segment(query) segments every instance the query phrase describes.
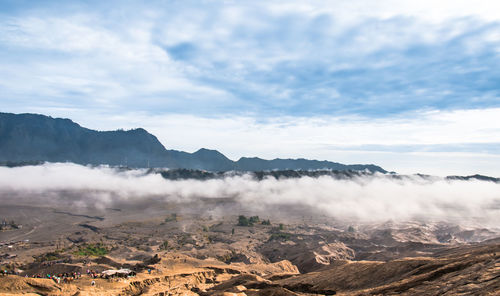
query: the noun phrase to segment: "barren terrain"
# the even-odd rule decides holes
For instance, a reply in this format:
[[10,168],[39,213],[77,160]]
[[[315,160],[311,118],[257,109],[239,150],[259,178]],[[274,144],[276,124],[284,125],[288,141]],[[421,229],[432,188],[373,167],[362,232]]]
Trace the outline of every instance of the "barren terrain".
[[[498,229],[458,225],[447,222],[430,222],[414,221],[406,222],[360,223],[338,220],[333,217],[320,214],[303,206],[285,205],[270,207],[260,213],[254,209],[247,209],[230,198],[218,198],[200,199],[186,203],[167,202],[154,196],[140,203],[117,202],[113,208],[75,207],[75,199],[85,198],[86,192],[15,193],[4,191],[0,217],[6,221],[12,221],[15,227],[6,227],[0,234],[1,268],[9,273],[0,277],[0,293],[4,295],[32,293],[38,295],[328,295],[336,294],[344,295],[497,295],[500,288],[500,244]],[[105,270],[125,268],[135,272],[134,276],[106,279],[99,276]],[[82,275],[67,282],[46,278],[66,273]],[[239,216],[259,216],[251,225],[239,226]],[[87,273],[87,269],[97,273],[97,279],[92,279]],[[47,195],[43,198],[37,198],[38,194]],[[54,196],[52,203],[46,197]]]

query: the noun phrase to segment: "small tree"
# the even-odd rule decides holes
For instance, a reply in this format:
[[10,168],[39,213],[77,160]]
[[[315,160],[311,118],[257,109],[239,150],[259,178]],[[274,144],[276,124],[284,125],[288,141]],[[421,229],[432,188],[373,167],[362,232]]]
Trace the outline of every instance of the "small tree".
[[250,222],[247,217],[243,216],[245,215],[240,215],[238,218],[238,224],[236,225],[241,226],[250,226]]
[[165,240],[162,244],[161,243],[160,249],[167,250],[168,248],[168,241]]
[[249,218],[249,221],[251,225],[252,225],[256,223],[260,222],[260,220],[259,216],[253,216]]

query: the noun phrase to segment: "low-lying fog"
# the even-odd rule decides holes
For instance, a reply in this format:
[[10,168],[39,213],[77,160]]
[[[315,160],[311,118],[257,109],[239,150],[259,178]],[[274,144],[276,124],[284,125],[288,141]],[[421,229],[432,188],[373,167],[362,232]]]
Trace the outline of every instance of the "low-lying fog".
[[72,203],[76,206],[106,208],[119,203],[136,204],[152,201],[191,202],[207,198],[230,197],[243,206],[258,211],[265,211],[267,206],[292,205],[315,209],[320,213],[340,219],[355,219],[361,222],[381,222],[391,219],[398,221],[417,219],[423,221],[443,221],[471,223],[495,227],[500,227],[500,184],[492,182],[473,180],[468,181],[456,180],[448,180],[439,177],[425,178],[417,176],[408,176],[399,179],[381,175],[368,175],[345,180],[340,180],[327,176],[315,178],[307,177],[284,179],[267,178],[260,181],[249,175],[228,177],[203,181],[190,179],[184,180],[166,180],[160,174],[148,173],[144,170],[129,170],[125,171],[107,167],[89,167],[73,164],[54,163],[37,166],[29,166],[10,168],[0,166],[0,202],[12,202],[13,197],[21,201],[28,196],[37,196],[37,202],[52,202],[58,199],[58,192],[78,192]]

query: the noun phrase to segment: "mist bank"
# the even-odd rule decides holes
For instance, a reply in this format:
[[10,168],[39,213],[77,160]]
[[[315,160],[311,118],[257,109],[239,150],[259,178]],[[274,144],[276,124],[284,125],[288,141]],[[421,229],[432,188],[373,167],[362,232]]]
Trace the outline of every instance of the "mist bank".
[[268,175],[257,176],[253,174],[221,174],[216,178],[194,179],[167,179],[162,175],[162,171],[121,169],[103,166],[97,167],[90,167],[67,163],[48,163],[44,165],[16,167],[12,168],[0,167],[0,202],[27,202],[52,204],[66,201],[77,207],[93,207],[102,209],[123,205],[142,205],[170,202],[181,203],[202,203],[205,199],[218,198],[225,198],[255,212],[265,212],[270,207],[284,209],[289,206],[310,208],[319,215],[326,215],[339,220],[356,220],[361,222],[404,221],[414,220],[425,221],[447,221],[457,223],[471,223],[493,227],[500,227],[500,183],[465,177],[446,178],[420,175],[404,176],[367,173],[358,173],[341,178],[326,174],[315,176],[305,175],[291,178]]

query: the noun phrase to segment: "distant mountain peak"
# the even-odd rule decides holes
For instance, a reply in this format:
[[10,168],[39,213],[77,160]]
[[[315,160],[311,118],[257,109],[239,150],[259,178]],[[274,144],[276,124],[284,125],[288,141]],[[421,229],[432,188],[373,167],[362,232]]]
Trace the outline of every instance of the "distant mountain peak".
[[69,119],[55,118],[38,114],[22,114],[0,113],[0,162],[8,162],[33,163],[46,161],[51,162],[72,162],[82,164],[103,164],[134,167],[160,167],[194,169],[213,171],[229,171],[234,170],[243,171],[296,170],[316,170],[320,169],[345,170],[366,170],[386,173],[384,169],[374,165],[346,165],[334,162],[313,160],[308,160],[303,158],[293,159],[279,159],[267,160],[256,157],[243,157],[235,162],[229,159],[217,150],[202,148],[193,153],[171,150],[166,150],[157,138],[142,128],[137,128],[129,130],[105,131],[96,131],[82,127]]
[[200,149],[193,153],[196,154],[200,154],[211,153],[215,153],[222,154],[219,151],[211,149],[204,148],[200,148]]

